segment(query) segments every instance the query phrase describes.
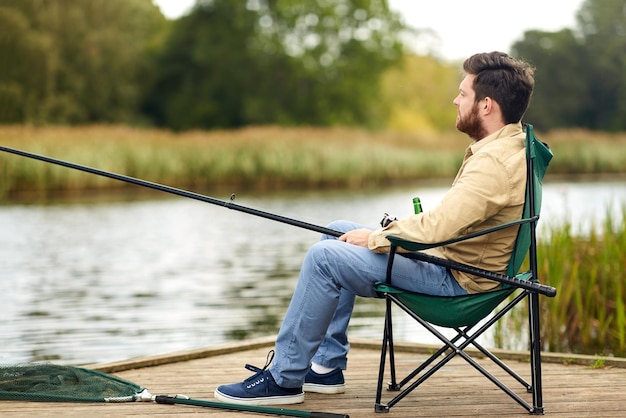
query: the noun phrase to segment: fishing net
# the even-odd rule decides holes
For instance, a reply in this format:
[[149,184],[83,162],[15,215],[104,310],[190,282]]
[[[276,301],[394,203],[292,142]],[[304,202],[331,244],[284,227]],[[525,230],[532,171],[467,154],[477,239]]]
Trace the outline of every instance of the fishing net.
[[50,364],[30,364],[28,365],[20,365],[0,366],[0,400],[40,401],[55,402],[131,402],[137,400],[145,389],[135,384],[113,376],[93,370],[69,366],[62,366]]
[[98,371],[70,366],[63,366],[48,364],[30,364],[22,365],[0,366],[0,400],[55,402],[111,402],[115,403],[139,401],[173,405],[177,404],[244,412],[305,418],[349,418],[349,415],[323,412],[313,412],[263,406],[233,404],[216,401],[210,401],[191,399],[184,395],[169,396],[165,395],[152,396],[147,389],[128,381]]

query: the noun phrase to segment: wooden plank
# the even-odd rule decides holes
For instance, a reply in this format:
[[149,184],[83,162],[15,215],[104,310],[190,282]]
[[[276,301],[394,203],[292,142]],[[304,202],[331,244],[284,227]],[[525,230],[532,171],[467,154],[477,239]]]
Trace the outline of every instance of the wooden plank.
[[[159,356],[158,366],[144,367],[143,364],[150,364],[150,359],[135,359],[127,364],[103,365],[120,369],[115,375],[148,388],[152,394],[185,394],[193,398],[213,401],[213,391],[219,384],[236,382],[249,376],[250,372],[243,367],[247,363],[263,365],[268,351],[272,346],[272,339],[263,339],[245,344],[242,351],[235,345],[184,353],[175,353],[175,357],[190,359],[173,363],[165,361],[165,356]],[[525,410],[461,359],[455,359],[391,410],[389,417],[483,416],[516,417],[527,415]],[[567,354],[560,363],[549,361],[543,364],[543,397],[546,416],[575,417],[587,416],[610,417],[623,415],[626,405],[622,395],[626,392],[626,371],[620,367],[595,368],[566,362]],[[374,413],[374,400],[379,358],[379,343],[352,343],[346,375],[347,393],[336,395],[307,394],[304,404],[285,406],[289,409],[342,413],[359,418],[379,418],[384,415]],[[0,401],[0,416],[21,417],[60,416],[68,417],[103,416],[130,417],[176,417],[200,414],[204,416],[243,418],[258,415],[224,410],[174,405],[158,405],[150,403],[102,404],[83,404],[22,402]],[[410,350],[398,350],[398,367],[413,366],[426,356],[412,345]],[[529,364],[524,361],[513,361],[508,364],[525,377],[529,374]],[[522,398],[529,400],[531,395],[522,392]],[[204,351],[206,357],[198,357],[198,351]],[[488,363],[484,360],[478,361],[487,367]]]

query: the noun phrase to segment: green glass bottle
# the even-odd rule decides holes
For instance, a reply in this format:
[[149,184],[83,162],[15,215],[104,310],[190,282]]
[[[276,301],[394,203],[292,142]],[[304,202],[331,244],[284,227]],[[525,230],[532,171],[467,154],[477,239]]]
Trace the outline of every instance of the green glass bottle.
[[414,213],[417,214],[421,213],[422,212],[422,208],[420,198],[418,197],[414,197],[413,199]]

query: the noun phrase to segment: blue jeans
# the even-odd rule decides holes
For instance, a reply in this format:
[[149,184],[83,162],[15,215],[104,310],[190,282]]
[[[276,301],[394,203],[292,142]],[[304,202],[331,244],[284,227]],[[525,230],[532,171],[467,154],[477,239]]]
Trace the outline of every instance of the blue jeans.
[[[378,296],[373,288],[373,283],[385,280],[388,254],[377,254],[366,248],[339,241],[334,237],[323,235],[322,240],[311,247],[303,261],[297,285],[277,338],[274,360],[270,370],[278,385],[284,387],[301,387],[312,362],[331,368],[346,369],[349,346],[347,335],[348,324],[352,313],[356,296],[373,298]],[[447,296],[468,294],[444,267],[402,257],[395,257],[392,281],[394,285],[405,289],[428,294]],[[360,228],[372,228],[347,221],[336,221],[330,224],[329,228],[342,232]]]

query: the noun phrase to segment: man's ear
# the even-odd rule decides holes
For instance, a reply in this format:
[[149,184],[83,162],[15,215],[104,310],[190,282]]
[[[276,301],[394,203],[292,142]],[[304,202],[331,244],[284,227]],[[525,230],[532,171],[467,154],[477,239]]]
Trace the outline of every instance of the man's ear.
[[490,97],[486,97],[483,99],[483,103],[480,109],[481,110],[486,114],[488,114],[492,112],[492,110],[494,102]]
[[489,97],[485,97],[482,104],[479,108],[480,111],[484,113],[482,114],[486,116],[491,115],[495,112],[500,112],[500,107],[498,103]]

